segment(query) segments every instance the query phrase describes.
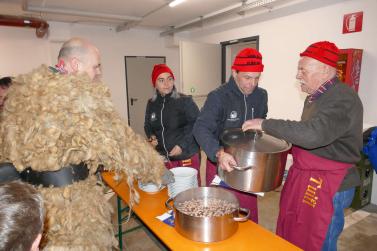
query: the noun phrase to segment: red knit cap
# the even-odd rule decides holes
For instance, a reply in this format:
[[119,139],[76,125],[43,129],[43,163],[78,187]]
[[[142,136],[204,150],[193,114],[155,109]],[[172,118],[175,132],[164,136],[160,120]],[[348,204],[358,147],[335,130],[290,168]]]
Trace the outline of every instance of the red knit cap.
[[264,65],[262,63],[262,55],[256,50],[252,48],[245,48],[238,53],[233,63],[232,68],[234,70],[244,72],[263,72]]
[[300,53],[300,57],[305,56],[310,57],[322,62],[323,63],[333,67],[336,68],[339,55],[339,50],[335,44],[327,41],[322,41],[311,44],[304,52]]
[[165,64],[158,64],[154,66],[151,77],[152,81],[152,84],[155,88],[156,82],[156,81],[159,75],[166,72],[167,73],[168,73],[173,77],[171,78],[175,79],[174,75],[170,68]]

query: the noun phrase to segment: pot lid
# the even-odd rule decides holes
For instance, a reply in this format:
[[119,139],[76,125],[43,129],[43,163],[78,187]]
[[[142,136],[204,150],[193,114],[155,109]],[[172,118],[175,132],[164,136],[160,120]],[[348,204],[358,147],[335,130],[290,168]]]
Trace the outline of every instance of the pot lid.
[[250,130],[243,132],[241,128],[232,128],[230,129],[225,129],[221,137],[221,140],[225,148],[226,147],[236,147],[241,148],[248,151],[255,152],[273,153],[287,151],[291,146],[291,144],[281,139],[272,136],[267,134],[262,131]]

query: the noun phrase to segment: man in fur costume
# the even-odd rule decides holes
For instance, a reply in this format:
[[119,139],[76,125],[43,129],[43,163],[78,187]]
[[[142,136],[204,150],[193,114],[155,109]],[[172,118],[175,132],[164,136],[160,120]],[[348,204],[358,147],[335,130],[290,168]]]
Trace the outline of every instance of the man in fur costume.
[[0,118],[0,162],[8,162],[13,164],[23,180],[36,185],[44,198],[47,214],[46,227],[42,247],[46,250],[111,250],[116,244],[111,222],[111,207],[104,197],[103,186],[99,185],[94,174],[100,165],[106,170],[113,170],[121,177],[126,177],[131,190],[131,204],[138,201],[138,195],[132,185],[135,179],[160,183],[165,170],[161,157],[142,137],[138,135],[122,120],[111,102],[109,89],[100,80],[101,73],[100,54],[97,48],[83,39],[74,38],[64,43],[59,55],[59,63],[54,69],[43,65],[29,73],[16,77],[7,95],[7,100]]

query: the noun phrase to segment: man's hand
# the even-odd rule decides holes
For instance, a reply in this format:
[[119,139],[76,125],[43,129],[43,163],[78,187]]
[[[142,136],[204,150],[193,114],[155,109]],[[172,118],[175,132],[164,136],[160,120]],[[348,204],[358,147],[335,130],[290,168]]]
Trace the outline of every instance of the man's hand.
[[225,150],[221,149],[220,149],[216,154],[218,164],[220,168],[229,172],[230,172],[234,169],[233,167],[237,165],[237,164],[233,156],[223,151]]
[[176,145],[175,145],[171,151],[169,152],[169,156],[176,156],[181,154],[182,152],[182,150],[180,146]]
[[149,143],[154,147],[156,147],[158,145],[158,141],[155,135],[152,135],[148,140]]
[[263,119],[251,119],[253,120],[248,120],[244,122],[242,126],[242,130],[244,131],[252,129],[257,130],[262,130],[262,125]]

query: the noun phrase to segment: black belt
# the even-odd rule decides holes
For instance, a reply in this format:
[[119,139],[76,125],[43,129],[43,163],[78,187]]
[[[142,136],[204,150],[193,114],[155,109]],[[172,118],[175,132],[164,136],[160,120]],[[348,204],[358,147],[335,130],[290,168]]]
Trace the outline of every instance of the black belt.
[[41,172],[35,171],[30,168],[26,169],[20,173],[21,179],[24,181],[34,185],[41,185],[44,187],[54,186],[55,187],[62,187],[87,178],[89,174],[89,170],[85,163],[81,163],[77,165],[69,165],[60,169],[56,171],[43,171]]
[[20,179],[20,175],[12,163],[0,163],[0,182],[8,182]]

